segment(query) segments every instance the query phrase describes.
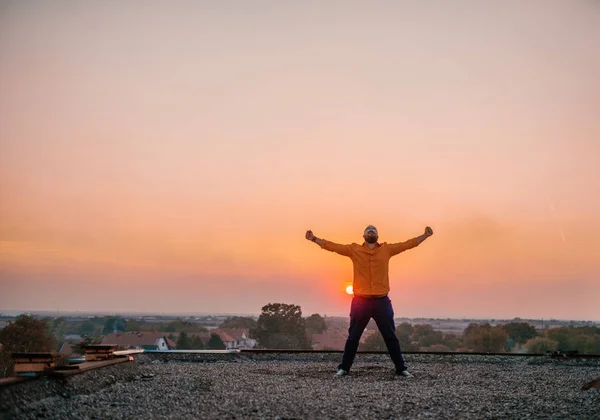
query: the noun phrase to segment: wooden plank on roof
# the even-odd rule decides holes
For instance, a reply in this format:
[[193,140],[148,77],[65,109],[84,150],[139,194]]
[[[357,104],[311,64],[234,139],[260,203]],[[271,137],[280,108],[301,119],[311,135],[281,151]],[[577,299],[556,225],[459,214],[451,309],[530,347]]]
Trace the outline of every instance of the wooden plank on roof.
[[45,363],[19,363],[14,365],[14,371],[16,374],[20,373],[43,372],[47,369],[54,367],[54,363],[49,364]]
[[75,370],[72,365],[67,369],[58,368],[51,372],[50,374],[54,376],[68,376],[90,370],[112,365],[126,362],[131,359],[128,357],[119,357],[113,359],[100,361],[84,362],[73,366],[78,366]]
[[115,351],[112,353],[116,356],[123,356],[133,354],[143,353],[144,351],[144,349],[133,349],[129,350],[125,350]]
[[14,376],[16,377],[12,377],[4,378],[0,379],[0,387],[26,381],[26,380],[31,379],[31,378],[19,376]]

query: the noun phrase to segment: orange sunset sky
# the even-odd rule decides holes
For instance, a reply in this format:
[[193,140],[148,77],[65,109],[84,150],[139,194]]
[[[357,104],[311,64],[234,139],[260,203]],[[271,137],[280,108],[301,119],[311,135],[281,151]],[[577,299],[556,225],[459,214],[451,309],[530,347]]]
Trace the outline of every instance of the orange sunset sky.
[[600,319],[600,3],[593,1],[315,1],[164,1],[28,2],[0,0],[0,311],[33,310],[193,313],[255,313],[269,301],[300,304],[304,314],[348,315],[350,297],[343,291],[352,280],[351,260],[323,250],[303,238],[306,230],[339,243],[362,242],[362,231],[369,223],[378,226],[381,241],[396,242],[420,235],[428,224],[435,234],[419,247],[394,257],[390,262],[391,296],[397,316],[431,317]]

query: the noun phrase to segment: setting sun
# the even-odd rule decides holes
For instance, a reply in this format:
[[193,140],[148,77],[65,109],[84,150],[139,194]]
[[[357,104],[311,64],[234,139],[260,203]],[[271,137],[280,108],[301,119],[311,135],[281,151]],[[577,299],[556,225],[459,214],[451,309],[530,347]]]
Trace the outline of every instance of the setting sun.
[[354,294],[353,293],[353,287],[354,286],[350,285],[346,287],[346,293],[350,295]]

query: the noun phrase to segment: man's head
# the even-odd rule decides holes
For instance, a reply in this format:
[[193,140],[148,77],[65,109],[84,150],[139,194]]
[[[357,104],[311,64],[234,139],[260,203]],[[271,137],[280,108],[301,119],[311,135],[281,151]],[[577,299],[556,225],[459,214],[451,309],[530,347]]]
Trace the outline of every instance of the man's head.
[[372,244],[377,243],[378,239],[378,232],[377,230],[374,226],[370,225],[365,229],[363,237],[365,241],[366,242]]

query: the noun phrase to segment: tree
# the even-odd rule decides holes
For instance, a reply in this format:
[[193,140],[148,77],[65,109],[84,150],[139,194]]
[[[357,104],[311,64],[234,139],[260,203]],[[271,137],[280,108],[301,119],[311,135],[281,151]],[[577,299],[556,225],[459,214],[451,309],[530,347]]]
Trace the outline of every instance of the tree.
[[184,331],[188,333],[197,332],[207,332],[207,329],[194,323],[189,321],[185,321],[181,319],[178,319],[173,321],[168,322],[166,325],[162,324],[158,329],[158,331],[163,332],[179,332]]
[[506,341],[508,337],[502,326],[497,326],[493,327],[488,323],[480,324],[470,323],[463,333],[463,338],[465,345],[473,351],[480,352],[502,352]]
[[158,330],[160,332],[173,332],[182,331],[185,325],[185,323],[180,319],[176,319],[178,320],[168,322],[166,325],[161,325]]
[[517,345],[516,341],[511,337],[509,336],[505,342],[504,346],[504,350],[505,352],[509,352],[514,351]]
[[557,342],[557,350],[566,351],[575,350],[581,353],[596,354],[600,354],[600,328],[589,326],[578,327],[566,326],[565,327],[553,328],[546,331],[546,337]]
[[57,341],[52,332],[52,327],[47,319],[37,319],[28,314],[21,314],[14,321],[9,321],[8,325],[0,331],[0,342],[3,346],[0,356],[0,374],[6,377],[12,368],[12,362],[10,356],[12,352],[52,352],[56,350],[56,345]]
[[12,371],[13,365],[12,357],[10,352],[4,350],[0,350],[0,378],[3,378],[9,376],[9,373]]
[[262,312],[258,320],[256,328],[250,331],[251,337],[256,339],[260,347],[274,349],[309,349],[310,347],[306,334],[305,321],[302,317],[302,312],[300,306],[291,304],[276,303],[272,304],[270,303],[262,307]]
[[115,332],[120,333],[124,332],[127,324],[126,320],[121,317],[117,316],[106,317],[108,318],[105,321],[103,330],[103,334],[107,334]]
[[364,342],[359,344],[359,349],[362,351],[383,351],[387,350],[385,342],[379,330],[377,330],[368,337],[366,339]]
[[574,341],[574,346],[580,353],[585,354],[600,354],[600,335],[586,335],[582,334],[578,335]]
[[87,320],[86,322],[90,322],[90,323],[95,326],[93,330],[87,331],[90,333],[102,333],[107,320],[110,317],[100,317],[96,316],[92,318]]
[[200,337],[196,335],[195,334],[192,338],[190,348],[196,350],[203,350],[205,347],[204,343]]
[[65,333],[65,318],[63,317],[58,317],[51,321],[51,329],[57,343],[61,343],[64,339]]
[[451,352],[451,349],[447,346],[443,344],[435,344],[428,347],[427,347],[426,351],[433,352]]
[[527,341],[524,345],[528,353],[533,353],[538,354],[555,351],[558,345],[558,342],[545,337],[536,337]]
[[124,330],[127,332],[137,332],[141,331],[141,323],[136,320],[135,320],[129,319],[131,320],[127,320],[126,325]]
[[421,347],[428,347],[437,344],[442,344],[443,340],[443,332],[434,330],[430,324],[418,324],[414,326],[414,331],[412,335],[412,341],[417,341]]
[[305,321],[306,328],[310,334],[318,334],[322,333],[327,330],[327,325],[325,319],[321,315],[317,314],[313,314],[306,318]]
[[190,340],[185,332],[181,332],[176,343],[177,349],[189,349],[191,348],[191,344]]
[[217,349],[215,350],[222,349],[226,349],[226,347],[224,343],[219,335],[215,333],[211,333],[210,339],[209,340],[206,345],[207,350],[208,349]]
[[79,326],[78,333],[81,334],[92,334],[97,331],[97,328],[92,321],[85,321]]
[[396,331],[399,340],[402,345],[407,345],[411,343],[414,330],[414,328],[411,323],[406,322],[402,322],[401,324],[397,326]]
[[449,350],[454,351],[460,346],[461,342],[460,338],[455,335],[450,333],[446,333],[445,335],[444,333],[443,339],[441,344],[449,348]]
[[8,325],[0,331],[0,341],[3,345],[4,350],[12,352],[51,352],[55,350],[56,344],[56,340],[52,333],[51,327],[47,320],[34,319],[30,314],[22,314],[17,317],[14,322],[10,321]]
[[255,319],[247,317],[239,317],[235,316],[227,318],[219,328],[224,329],[255,329],[257,326],[257,322]]
[[404,322],[396,327],[396,334],[399,340],[402,351],[420,351],[420,346],[418,342],[414,340],[413,335],[414,337],[415,328],[413,325],[407,322]]
[[[506,324],[502,325],[502,327],[507,334],[509,339],[509,343],[519,344],[523,344],[537,335],[537,331],[534,327],[527,323],[521,322],[513,322]],[[508,350],[512,349],[513,345],[509,346]]]

